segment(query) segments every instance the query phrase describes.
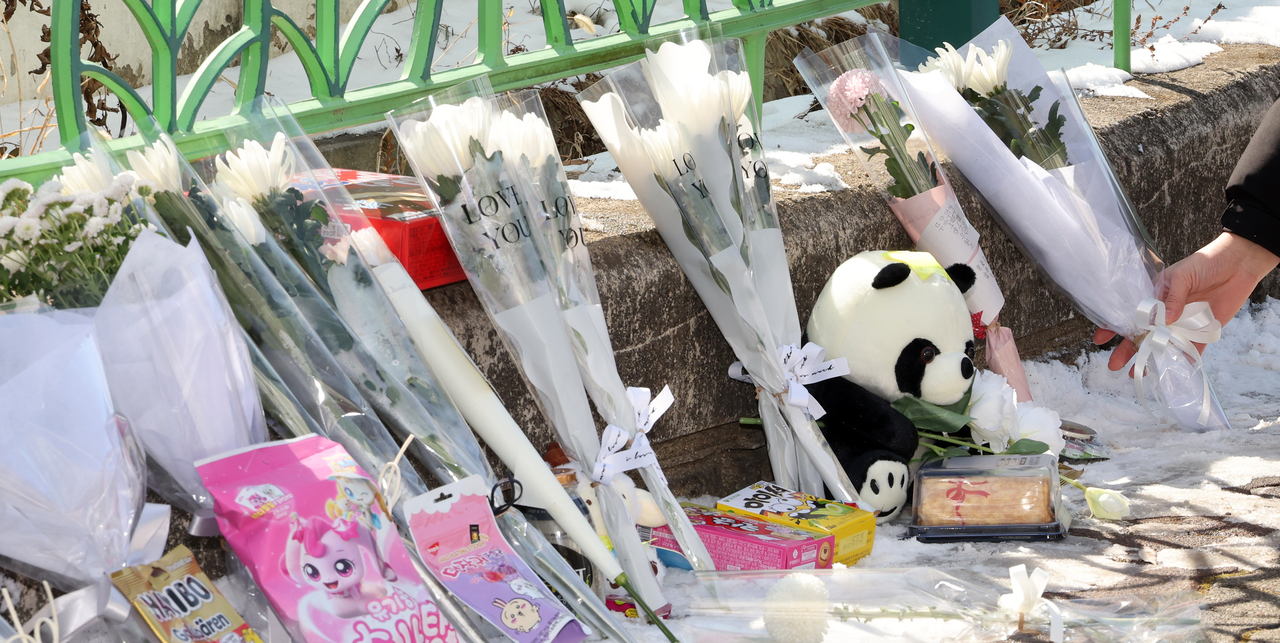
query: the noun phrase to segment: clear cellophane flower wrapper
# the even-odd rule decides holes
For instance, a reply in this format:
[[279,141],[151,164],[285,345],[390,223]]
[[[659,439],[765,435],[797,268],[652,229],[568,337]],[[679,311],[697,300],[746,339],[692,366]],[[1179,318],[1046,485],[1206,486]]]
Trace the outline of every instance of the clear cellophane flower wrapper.
[[[719,642],[774,641],[780,643],[817,643],[855,640],[898,641],[1002,641],[1022,627],[1043,636],[1052,634],[1051,608],[1042,600],[1020,618],[1021,605],[1000,586],[970,583],[933,568],[871,569],[826,569],[828,570],[700,572],[691,587],[688,625],[695,633],[694,640]],[[1184,593],[1155,596],[1123,596],[1100,599],[1053,601],[1053,606],[1062,616],[1062,641],[1196,641],[1202,636],[1197,602]]]
[[[649,402],[640,391],[626,388],[619,374],[579,215],[538,92],[531,90],[500,95],[495,100],[495,122],[490,132],[490,149],[501,149],[508,160],[523,164],[542,206],[542,219],[533,221],[532,236],[557,296],[563,319],[577,341],[571,342],[582,379],[597,410],[608,425],[618,427],[634,438],[638,432],[647,432],[656,418],[649,417]],[[640,468],[640,473],[693,569],[715,569],[709,554],[675,496],[671,492],[657,462]],[[595,463],[583,462],[584,468],[592,468]]]
[[[578,462],[594,462],[601,445],[553,287],[530,237],[532,224],[541,214],[528,178],[519,166],[504,158],[500,151],[484,149],[492,116],[487,78],[481,77],[387,116],[402,147],[437,208],[443,228],[481,302],[509,348],[567,455]],[[573,536],[594,564],[610,579],[621,578],[641,605],[661,609],[668,604],[653,574],[635,526],[619,493],[605,485],[597,495],[618,562],[598,553],[599,538]]]
[[[432,465],[432,457],[424,460],[441,480],[451,483],[470,475],[480,475],[491,487],[498,481],[473,433],[434,369],[431,358],[443,358],[450,376],[460,379],[466,371],[480,375],[453,337],[416,345],[398,315],[403,312],[388,292],[375,310],[369,310],[357,297],[345,295],[346,289],[333,288],[334,297],[345,318],[360,317],[356,332],[378,339],[369,343],[384,365],[417,394],[420,401],[439,427],[439,434],[426,434],[425,427],[417,435],[431,444],[433,457],[448,460],[450,465]],[[347,265],[364,266],[374,276],[378,290],[385,293],[393,285],[412,281],[314,144],[280,106],[269,106],[282,130],[289,135],[301,165],[309,171],[328,210],[343,224],[335,233],[333,244],[351,247]],[[574,605],[585,621],[611,633],[620,631],[613,617],[539,531],[531,528],[518,510],[511,509],[498,516],[498,523],[518,553]],[[577,518],[590,527],[518,427],[513,435],[493,436],[511,469],[519,472],[524,493],[540,502],[569,508],[569,518]],[[414,308],[439,320],[416,287],[400,295],[416,299]],[[458,393],[474,403],[486,395],[496,397],[487,383],[482,381],[483,390],[465,390]],[[512,458],[512,441],[522,442],[526,452]],[[521,466],[523,461],[534,462],[534,470]],[[375,294],[363,293],[365,305]]]
[[152,464],[150,484],[165,500],[191,513],[212,508],[212,498],[200,481],[193,462],[218,453],[267,441],[266,426],[245,342],[208,262],[198,245],[181,246],[154,233],[145,231],[134,243],[94,317],[104,364],[117,410],[128,417]]
[[[717,68],[729,59],[723,47],[687,32],[680,35],[685,44],[673,42],[651,45],[645,59],[617,69],[578,95],[578,99],[666,243],[750,377],[763,391],[759,398],[775,479],[788,480],[817,495],[824,495],[819,480],[841,501],[857,501],[856,493],[820,431],[802,408],[782,402],[778,396],[787,394],[789,387],[780,350],[788,336],[787,323],[794,300],[776,272],[788,270],[779,234],[765,222],[750,225],[766,231],[759,251],[751,245],[757,235],[747,235],[742,221],[771,214],[757,198],[745,193],[736,124],[742,119],[733,106],[734,70]],[[800,456],[806,457],[819,476],[801,476]],[[768,308],[785,307],[772,325]],[[797,341],[798,318],[791,333]],[[774,273],[756,278],[755,271]]]
[[[247,124],[225,132],[230,152],[218,157],[212,190],[221,200],[224,209],[238,207],[234,202],[249,203],[251,208],[241,210],[241,217],[258,219],[249,222],[252,247],[286,288],[308,320],[320,333],[328,349],[400,442],[412,434],[411,450],[441,480],[454,480],[486,466],[478,444],[466,449],[441,428],[440,422],[462,422],[456,411],[445,405],[435,377],[425,369],[385,293],[355,245],[377,232],[369,225],[357,230],[344,217],[348,209],[331,204],[294,141],[310,143],[285,108],[272,105],[264,98],[257,103],[258,112],[247,118]],[[277,172],[275,180],[256,183],[244,180],[246,172],[255,172],[258,160],[268,166],[266,172]],[[320,169],[332,175],[327,163]]]
[[65,641],[75,631],[77,640],[94,639],[105,630],[130,625],[109,615],[128,616],[128,601],[112,589],[108,574],[128,565],[143,563],[133,541],[134,530],[144,520],[145,458],[127,421],[115,412],[99,352],[93,320],[78,313],[47,311],[0,315],[0,408],[4,408],[6,429],[0,437],[0,566],[76,595],[58,603],[59,625]]
[[[266,407],[278,409],[274,419],[283,424],[283,433],[302,436],[318,428],[321,434],[343,445],[360,466],[375,471],[395,458],[398,446],[355,385],[329,350],[324,336],[342,332],[341,326],[314,326],[294,298],[308,282],[299,276],[289,290],[274,275],[292,265],[287,259],[270,266],[240,231],[244,220],[222,209],[192,167],[178,154],[171,140],[152,123],[142,129],[150,144],[144,154],[117,154],[115,159],[142,176],[158,186],[149,199],[148,216],[180,244],[197,239],[219,281],[227,302],[254,349],[250,352],[256,379],[270,393]],[[315,319],[339,319],[323,300],[313,295],[308,306]],[[423,493],[427,488],[414,470],[404,470],[402,481],[407,493]],[[259,234],[251,226],[245,225],[250,234]]]
[[969,264],[978,280],[964,295],[971,314],[980,314],[983,327],[993,323],[1004,304],[1003,295],[979,243],[979,235],[967,219],[944,172],[938,163],[927,133],[918,127],[918,120],[885,47],[884,34],[872,33],[834,46],[816,54],[807,50],[794,60],[798,69],[878,188],[920,252],[930,252],[942,265]]
[[[1142,301],[1157,299],[1157,278],[1163,266],[1068,84],[1059,74],[1049,75],[1007,20],[1001,19],[968,44],[991,51],[1000,40],[1012,44],[1007,79],[1008,87],[1029,95],[1040,89],[1032,115],[1059,114],[1067,164],[1056,154],[1046,170],[1026,156],[1018,159],[940,72],[923,73],[899,71],[918,117],[932,139],[978,189],[998,222],[1046,279],[1093,323],[1141,342],[1146,332],[1136,319]],[[1179,425],[1190,431],[1229,427],[1199,360],[1171,344],[1153,356],[1157,394]],[[900,42],[901,58],[921,62],[929,53]],[[1144,363],[1138,369],[1154,370]]]

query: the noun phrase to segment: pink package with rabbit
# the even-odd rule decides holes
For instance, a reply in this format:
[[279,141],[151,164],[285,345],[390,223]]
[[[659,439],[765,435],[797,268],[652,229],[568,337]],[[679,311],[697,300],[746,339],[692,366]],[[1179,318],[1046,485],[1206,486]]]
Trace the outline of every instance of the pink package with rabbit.
[[340,445],[317,435],[292,440],[273,442],[217,456],[197,463],[197,471],[214,498],[217,522],[229,545],[245,564],[294,638],[309,643],[457,643],[456,633],[439,612],[406,549],[373,482]]
[[590,634],[563,606],[506,541],[498,529],[489,498],[489,489],[479,476],[472,476],[405,501],[404,508],[416,547],[427,568],[448,590],[517,643],[578,643]]

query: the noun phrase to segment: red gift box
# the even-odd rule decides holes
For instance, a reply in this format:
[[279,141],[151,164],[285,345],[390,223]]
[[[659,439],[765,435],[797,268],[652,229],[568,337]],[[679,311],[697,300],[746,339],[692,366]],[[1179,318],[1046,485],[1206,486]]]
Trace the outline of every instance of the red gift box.
[[417,178],[347,169],[334,169],[335,173],[375,229],[421,290],[466,280],[466,276],[436,216],[436,211]]

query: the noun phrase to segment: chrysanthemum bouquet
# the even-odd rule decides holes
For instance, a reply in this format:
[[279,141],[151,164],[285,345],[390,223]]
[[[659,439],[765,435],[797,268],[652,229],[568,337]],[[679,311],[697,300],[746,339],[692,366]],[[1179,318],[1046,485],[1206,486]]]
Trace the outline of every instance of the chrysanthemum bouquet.
[[[156,174],[155,184],[167,187],[147,196],[148,213],[179,242],[198,241],[220,283],[232,311],[248,339],[257,382],[263,392],[264,408],[277,431],[294,437],[317,431],[343,445],[362,467],[374,472],[396,457],[397,445],[361,393],[368,387],[355,385],[327,347],[337,341],[355,341],[341,326],[312,324],[316,321],[339,319],[314,291],[298,291],[309,283],[284,252],[260,254],[255,246],[266,242],[266,235],[253,226],[253,211],[223,209],[165,134],[153,125],[143,131],[152,142],[146,152],[115,156],[117,161],[142,175]],[[403,485],[409,490],[426,491],[423,482],[413,470],[405,472]],[[285,282],[277,279],[276,272],[285,275]],[[269,265],[264,257],[277,257]]]
[[[918,249],[931,254],[944,266],[960,263],[973,268],[977,281],[964,295],[979,338],[1000,327],[996,322],[1005,300],[979,242],[979,235],[966,217],[944,172],[938,167],[932,144],[926,133],[919,129],[915,110],[904,89],[888,51],[897,41],[878,32],[847,41],[816,54],[807,50],[793,61],[884,197]],[[992,361],[992,367],[1010,378],[1024,399],[1030,400],[1019,360]],[[992,337],[988,339],[988,356],[994,355]]]
[[[534,224],[546,216],[526,170],[493,144],[490,134],[495,118],[487,78],[481,77],[387,116],[401,146],[438,209],[441,223],[482,304],[507,344],[568,456],[581,463],[595,462],[601,445],[553,284],[531,238]],[[653,575],[633,520],[627,513],[623,498],[610,485],[601,485],[597,496],[617,560],[608,553],[593,532],[570,534],[595,565],[609,578],[626,589],[660,628],[666,628],[648,607],[668,605]]]
[[824,483],[839,500],[857,501],[856,493],[813,420],[823,413],[811,404],[803,383],[840,374],[821,362],[821,349],[800,350],[800,331],[782,239],[768,194],[767,166],[762,164],[753,101],[738,42],[685,33],[675,42],[651,43],[643,60],[609,72],[603,80],[577,95],[586,113],[741,363],[732,372],[760,387],[759,404],[775,478],[781,484],[822,496]]
[[[1139,348],[1133,362],[1136,397],[1147,406],[1146,375],[1155,375],[1157,396],[1179,426],[1192,430],[1228,427],[1193,343],[1215,342],[1221,328],[1204,301],[1191,304],[1180,319],[1166,324],[1162,303],[1156,298],[1159,274],[1163,266],[1063,74],[1048,74],[1008,21],[1001,19],[956,53],[946,52],[931,71],[899,73],[922,126],[990,204],[994,216],[1035,267],[1092,322],[1132,339]],[[900,42],[901,59],[923,59],[928,53]],[[974,93],[985,97],[987,107],[971,105]],[[1015,99],[1029,103],[1019,111],[1006,101]],[[993,129],[990,119],[995,117],[1010,130]],[[1047,112],[1049,120],[1040,124],[1033,115]],[[1009,131],[1022,131],[1023,138],[1010,138]]]
[[131,200],[154,189],[131,174],[116,174],[93,152],[73,154],[74,164],[65,168],[63,174],[42,184],[38,190],[18,179],[9,179],[0,185],[0,302],[35,295],[44,303],[65,309],[97,305],[105,294],[133,241],[146,226],[133,212]]
[[[650,389],[626,388],[619,375],[579,216],[538,92],[529,90],[497,96],[495,100],[495,119],[490,131],[490,147],[501,150],[505,158],[522,166],[531,178],[531,186],[542,207],[532,226],[532,238],[548,274],[565,323],[572,337],[571,346],[588,394],[606,425],[604,441],[614,448],[599,451],[596,462],[580,463],[594,482],[615,485],[624,496],[634,496],[634,485],[624,473],[631,465],[616,466],[630,454],[651,454],[647,433],[673,399],[668,391],[652,401]],[[669,487],[655,457],[636,461],[646,485],[667,521],[684,554],[695,569],[714,569],[710,555]]]

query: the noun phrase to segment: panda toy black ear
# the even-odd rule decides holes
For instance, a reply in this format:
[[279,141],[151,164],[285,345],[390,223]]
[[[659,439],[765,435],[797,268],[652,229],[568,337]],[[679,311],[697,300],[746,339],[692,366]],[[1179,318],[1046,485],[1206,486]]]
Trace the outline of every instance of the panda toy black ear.
[[954,283],[959,287],[961,293],[966,293],[976,282],[976,275],[972,268],[964,264],[956,263],[944,269]]
[[911,269],[907,264],[899,262],[894,262],[886,265],[878,272],[872,283],[872,287],[877,290],[894,287],[902,283],[911,274]]

